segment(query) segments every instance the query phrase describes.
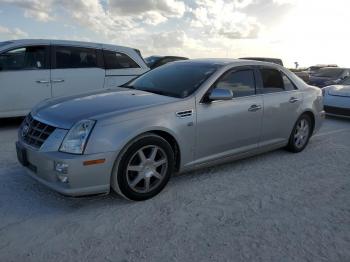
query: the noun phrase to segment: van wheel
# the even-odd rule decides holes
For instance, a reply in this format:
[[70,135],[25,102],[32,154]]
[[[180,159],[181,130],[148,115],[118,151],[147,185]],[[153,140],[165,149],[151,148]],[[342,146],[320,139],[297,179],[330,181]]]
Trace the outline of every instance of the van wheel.
[[152,134],[146,134],[137,139],[127,147],[120,159],[116,174],[112,174],[116,177],[114,184],[117,184],[118,189],[116,191],[126,198],[132,200],[139,201],[151,198],[161,192],[168,182],[174,170],[175,165],[174,154],[171,146],[166,140],[159,136]]
[[300,117],[296,123],[290,136],[288,146],[287,144],[287,149],[292,152],[297,153],[303,151],[307,145],[311,136],[312,132],[312,127],[311,118],[307,115],[305,114]]

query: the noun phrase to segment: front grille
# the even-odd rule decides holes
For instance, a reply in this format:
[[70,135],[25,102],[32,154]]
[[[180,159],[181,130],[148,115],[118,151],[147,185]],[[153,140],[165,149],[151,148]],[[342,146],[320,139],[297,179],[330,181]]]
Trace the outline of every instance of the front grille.
[[46,124],[39,121],[35,119],[29,114],[25,119],[22,124],[20,130],[19,135],[22,141],[27,144],[35,148],[40,148],[46,140],[51,134],[55,129],[55,127]]
[[346,116],[350,116],[350,109],[334,107],[330,106],[324,106],[324,109],[326,112],[327,113],[338,115]]

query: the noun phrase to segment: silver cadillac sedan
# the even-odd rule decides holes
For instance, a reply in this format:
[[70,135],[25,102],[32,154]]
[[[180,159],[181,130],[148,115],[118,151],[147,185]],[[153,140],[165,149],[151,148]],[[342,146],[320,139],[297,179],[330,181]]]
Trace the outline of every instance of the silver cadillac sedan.
[[111,189],[128,199],[135,200],[144,200],[155,196],[166,186],[172,174],[234,160],[283,147],[293,152],[301,152],[306,146],[310,138],[320,127],[324,117],[322,93],[320,89],[309,86],[285,68],[275,64],[254,61],[215,59],[200,59],[176,62],[157,68],[118,88],[92,92],[83,95],[49,100],[36,106],[26,118],[20,128],[16,145],[18,158],[20,162],[36,180],[63,194],[73,196],[102,193],[108,193]]

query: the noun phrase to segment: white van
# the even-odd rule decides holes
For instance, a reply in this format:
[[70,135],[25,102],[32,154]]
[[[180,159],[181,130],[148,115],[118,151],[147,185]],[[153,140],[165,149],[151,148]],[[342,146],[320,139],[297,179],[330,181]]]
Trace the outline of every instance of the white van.
[[0,42],[0,118],[9,117],[22,116],[26,115],[35,104],[45,99],[62,96],[67,96],[86,92],[92,90],[119,86],[144,73],[149,70],[138,50],[126,47],[111,45],[84,42],[53,40],[17,40],[13,41]]

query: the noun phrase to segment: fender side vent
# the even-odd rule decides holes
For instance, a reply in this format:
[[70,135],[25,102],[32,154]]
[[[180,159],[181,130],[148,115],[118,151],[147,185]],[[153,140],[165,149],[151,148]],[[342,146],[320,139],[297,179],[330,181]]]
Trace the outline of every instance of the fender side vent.
[[193,110],[187,110],[183,111],[180,111],[176,113],[176,116],[180,118],[188,117],[192,116]]

